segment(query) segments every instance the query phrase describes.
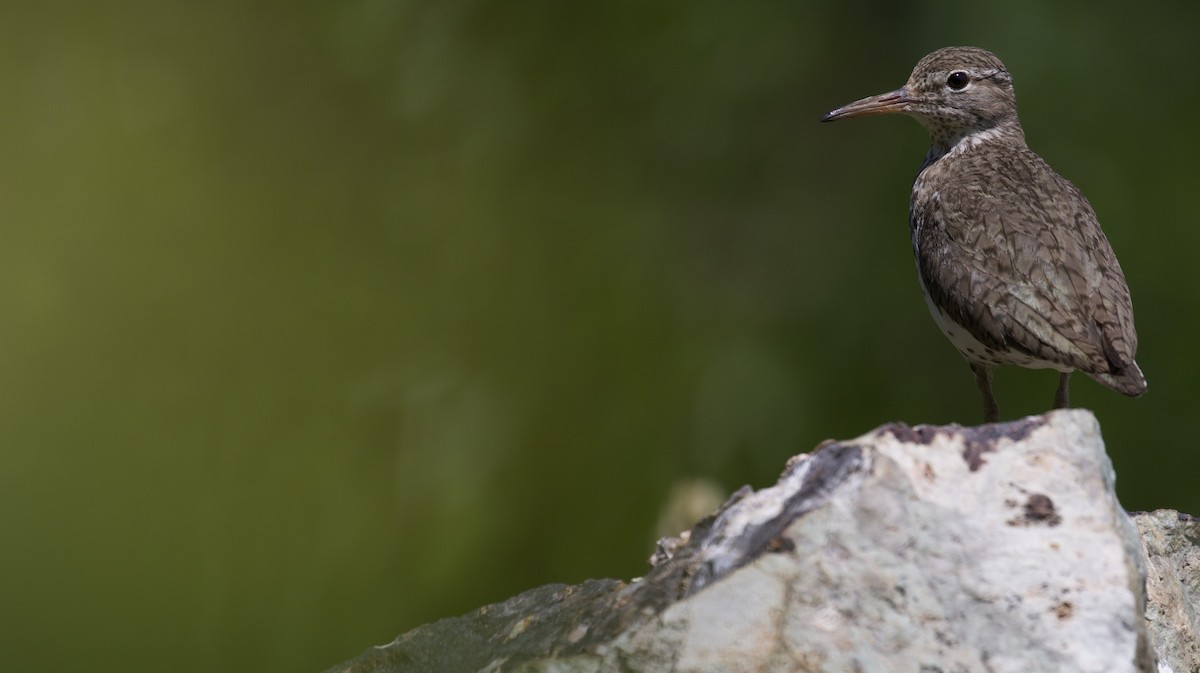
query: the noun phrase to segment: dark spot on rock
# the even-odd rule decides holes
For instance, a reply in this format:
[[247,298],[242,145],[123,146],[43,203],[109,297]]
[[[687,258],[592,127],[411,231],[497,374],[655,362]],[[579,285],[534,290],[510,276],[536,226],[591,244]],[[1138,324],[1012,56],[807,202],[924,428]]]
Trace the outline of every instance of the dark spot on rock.
[[982,467],[986,462],[983,458],[983,454],[994,451],[999,440],[1006,439],[1017,441],[1025,439],[1031,432],[1044,424],[1044,420],[1041,416],[1011,422],[986,424],[969,428],[964,428],[962,432],[966,446],[963,452],[963,457],[972,473]]
[[[886,433],[892,434],[897,440],[908,443],[915,443],[925,445],[930,444],[942,428],[936,426],[920,425],[913,427],[897,422],[892,422],[880,427],[876,432],[879,434]],[[957,429],[957,425],[950,428]]]
[[1073,604],[1069,601],[1064,601],[1056,606],[1055,606],[1054,611],[1055,615],[1061,620],[1067,619],[1073,616],[1074,608]]
[[1052,499],[1043,494],[1033,494],[1028,499],[1025,505],[1025,517],[1032,522],[1045,522],[1052,526],[1056,525],[1061,522],[1061,518],[1057,513]]
[[769,553],[773,553],[790,552],[795,550],[795,542],[782,534],[771,539],[764,550]]
[[995,442],[1002,438],[1018,441],[1025,439],[1035,430],[1045,425],[1045,419],[1042,415],[1014,421],[981,425],[966,429],[966,434],[977,441],[988,441]]
[[1053,527],[1061,524],[1062,518],[1058,513],[1051,498],[1043,494],[1031,494],[1025,502],[1023,516],[1007,521],[1009,526],[1025,526],[1043,524]]
[[968,442],[963,452],[963,458],[967,463],[969,470],[973,472],[978,470],[986,463],[983,459],[983,453],[995,450],[995,446],[991,444],[974,443]]

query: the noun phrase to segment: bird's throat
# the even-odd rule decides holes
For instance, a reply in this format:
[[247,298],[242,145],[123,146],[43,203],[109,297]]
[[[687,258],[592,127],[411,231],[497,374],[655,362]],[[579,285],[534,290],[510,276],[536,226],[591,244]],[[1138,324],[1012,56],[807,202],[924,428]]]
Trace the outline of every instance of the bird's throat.
[[927,166],[946,156],[963,154],[981,146],[997,143],[1005,143],[1025,146],[1025,138],[1020,125],[1015,122],[988,127],[964,130],[951,133],[939,133],[931,131],[931,146],[923,165]]

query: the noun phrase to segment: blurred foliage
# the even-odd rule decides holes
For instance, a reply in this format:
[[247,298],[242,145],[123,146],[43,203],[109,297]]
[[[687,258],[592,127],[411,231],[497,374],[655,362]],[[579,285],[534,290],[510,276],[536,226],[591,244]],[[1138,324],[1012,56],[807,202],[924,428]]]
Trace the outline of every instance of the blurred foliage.
[[[547,583],[641,574],[660,506],[678,479],[709,478],[728,488],[772,483],[787,457],[830,437],[853,437],[887,421],[976,423],[981,411],[969,370],[928,319],[914,275],[906,221],[907,193],[927,140],[910,119],[817,125],[824,110],[900,85],[923,53],[951,43],[992,48],[1013,71],[1030,144],[1091,197],[1133,286],[1150,395],[1130,401],[1077,376],[1072,401],[1097,411],[1128,508],[1172,507],[1200,513],[1194,426],[1198,281],[1189,275],[1198,241],[1194,111],[1200,91],[1186,70],[1200,55],[1193,33],[1200,5],[962,4],[954,3],[420,1],[117,3],[6,3],[0,10],[4,89],[0,129],[0,524],[0,670],[318,671],[416,625]],[[1007,418],[1044,411],[1053,397],[1054,374],[1003,369],[996,382]]]

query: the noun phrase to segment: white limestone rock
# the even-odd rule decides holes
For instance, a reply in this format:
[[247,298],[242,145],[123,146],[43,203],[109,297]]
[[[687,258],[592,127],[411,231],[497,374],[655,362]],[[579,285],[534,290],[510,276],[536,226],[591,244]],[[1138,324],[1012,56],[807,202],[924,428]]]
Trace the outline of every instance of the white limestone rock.
[[1064,411],[1016,422],[971,428],[886,426],[857,440],[830,444],[795,460],[776,486],[749,495],[717,517],[701,555],[699,582],[706,589],[668,607],[653,622],[622,639],[618,647],[625,657],[660,639],[679,643],[673,671],[794,671],[848,671],[1104,672],[1154,670],[1142,616],[1142,574],[1136,534],[1113,494],[1113,473],[1094,418],[1086,411]]

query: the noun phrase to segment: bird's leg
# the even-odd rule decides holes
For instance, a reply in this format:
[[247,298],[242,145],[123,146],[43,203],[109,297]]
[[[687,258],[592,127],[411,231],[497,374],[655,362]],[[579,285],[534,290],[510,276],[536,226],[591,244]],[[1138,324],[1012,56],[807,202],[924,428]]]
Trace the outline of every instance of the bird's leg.
[[998,406],[991,389],[992,375],[991,368],[981,364],[971,363],[970,366],[975,376],[978,387],[983,399],[984,413],[984,423],[998,422],[999,418]]
[[1060,372],[1059,385],[1055,395],[1054,408],[1059,409],[1068,408],[1069,402],[1069,381],[1071,372]]

